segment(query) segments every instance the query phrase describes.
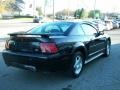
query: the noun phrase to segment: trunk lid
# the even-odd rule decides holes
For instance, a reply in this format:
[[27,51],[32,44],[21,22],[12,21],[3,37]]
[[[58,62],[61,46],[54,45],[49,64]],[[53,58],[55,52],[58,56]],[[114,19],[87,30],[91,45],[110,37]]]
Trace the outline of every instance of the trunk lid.
[[9,34],[10,36],[10,40],[8,42],[9,46],[9,50],[19,52],[25,52],[34,53],[32,52],[37,53],[41,53],[40,43],[49,42],[53,42],[49,37],[51,36],[47,34],[36,34],[38,35],[34,34]]

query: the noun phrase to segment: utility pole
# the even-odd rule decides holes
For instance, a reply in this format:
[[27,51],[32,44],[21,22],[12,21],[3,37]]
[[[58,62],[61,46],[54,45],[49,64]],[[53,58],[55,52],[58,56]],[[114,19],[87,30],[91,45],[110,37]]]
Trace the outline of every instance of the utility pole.
[[96,0],[94,2],[94,20],[96,16],[95,17],[96,13]]
[[68,0],[67,12],[67,17],[69,17],[69,13],[70,15],[69,10],[70,0]]
[[49,1],[45,0],[44,5],[44,17],[46,17],[46,7],[48,2]]
[[54,0],[53,1],[53,21],[54,23],[55,13],[54,8],[55,4],[54,6]]
[[33,0],[33,17],[35,17],[35,0]]

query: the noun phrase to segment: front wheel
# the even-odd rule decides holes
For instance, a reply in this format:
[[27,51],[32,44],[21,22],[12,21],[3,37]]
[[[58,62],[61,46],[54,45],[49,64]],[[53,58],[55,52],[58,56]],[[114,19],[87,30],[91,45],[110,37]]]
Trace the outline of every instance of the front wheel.
[[106,48],[104,53],[104,57],[105,55],[106,57],[110,55],[110,51],[111,47],[110,41],[107,41]]
[[73,78],[78,78],[82,70],[83,66],[83,57],[82,53],[78,52],[76,52],[73,56],[71,64],[71,67],[70,72]]

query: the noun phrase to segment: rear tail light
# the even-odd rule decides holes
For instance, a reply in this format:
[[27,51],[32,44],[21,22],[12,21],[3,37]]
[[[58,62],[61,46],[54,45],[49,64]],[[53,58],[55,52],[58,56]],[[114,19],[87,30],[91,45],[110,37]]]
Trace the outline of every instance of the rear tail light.
[[12,45],[13,48],[15,45],[15,41],[11,40],[6,40],[5,47],[6,49],[10,49]]
[[5,49],[9,49],[9,45],[7,40],[5,44]]
[[58,52],[58,48],[57,48],[55,43],[41,43],[40,46],[42,52],[45,53],[57,53]]

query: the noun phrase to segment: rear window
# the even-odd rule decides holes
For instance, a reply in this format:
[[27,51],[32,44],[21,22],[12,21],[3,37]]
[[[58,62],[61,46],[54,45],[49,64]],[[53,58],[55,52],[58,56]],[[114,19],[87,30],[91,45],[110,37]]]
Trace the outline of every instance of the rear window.
[[58,22],[56,23],[49,23],[43,24],[37,27],[32,29],[33,30],[28,31],[28,33],[33,34],[64,34],[64,33],[68,31],[66,30],[68,30],[72,27],[73,23],[65,22]]

